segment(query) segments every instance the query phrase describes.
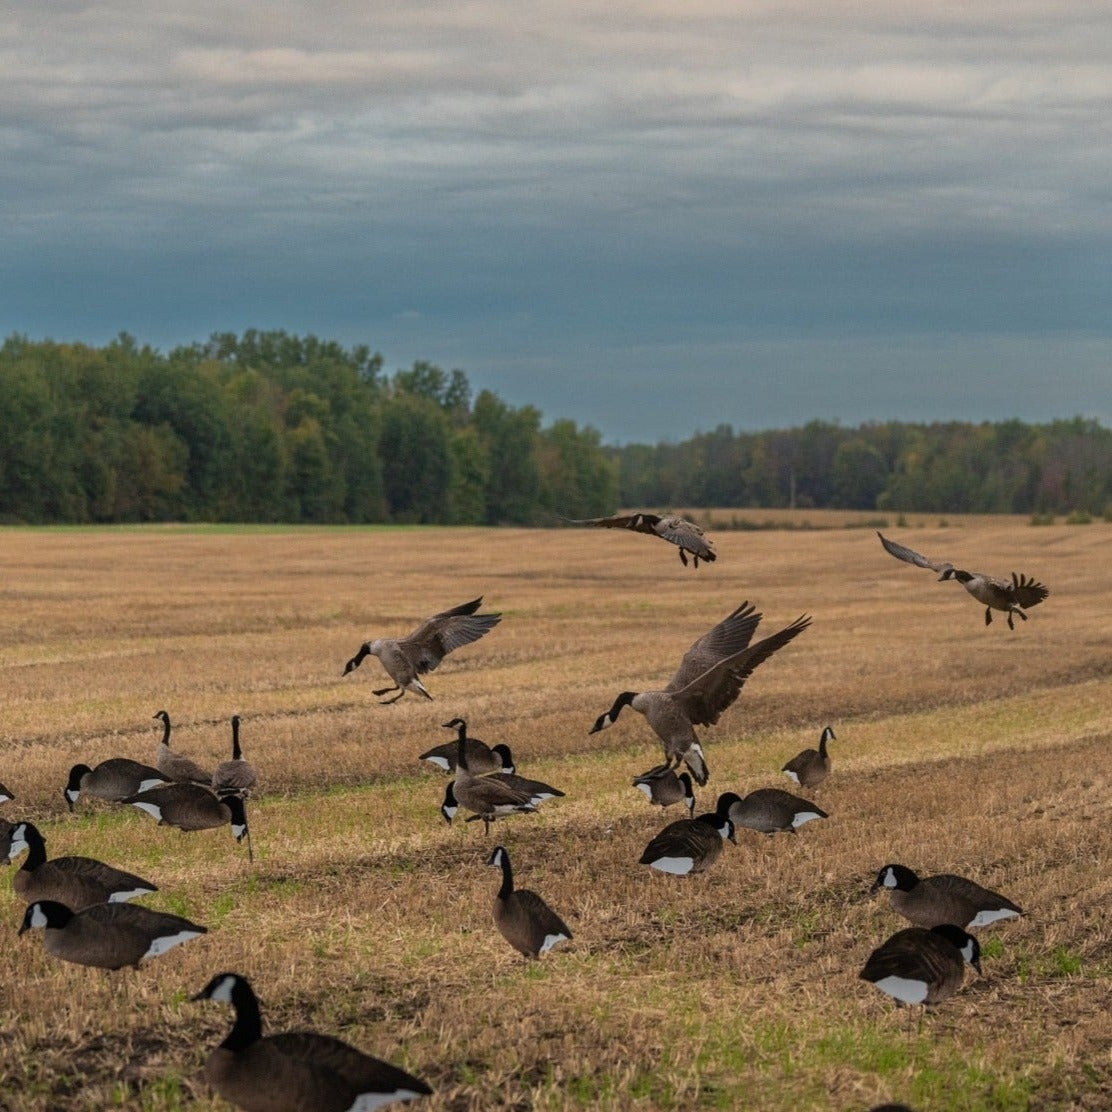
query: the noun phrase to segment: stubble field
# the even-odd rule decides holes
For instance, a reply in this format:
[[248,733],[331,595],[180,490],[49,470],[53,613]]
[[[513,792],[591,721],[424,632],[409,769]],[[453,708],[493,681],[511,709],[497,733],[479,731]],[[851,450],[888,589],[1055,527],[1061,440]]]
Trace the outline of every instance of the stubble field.
[[[684,570],[671,547],[646,537],[580,530],[170,528],[0,531],[0,780],[17,794],[0,818],[35,820],[51,854],[85,853],[152,879],[161,889],[143,903],[194,917],[211,931],[134,971],[113,974],[60,963],[44,954],[41,931],[16,937],[24,907],[0,876],[0,1109],[226,1109],[199,1077],[205,1056],[231,1024],[228,1008],[187,999],[220,970],[246,973],[260,996],[267,1031],[313,1026],[425,1077],[437,1093],[415,1108],[442,1109],[866,1109],[890,1099],[921,1109],[1112,1109],[1112,759],[1112,568],[1109,525],[1032,527],[1023,519],[920,518],[886,531],[923,552],[988,572],[1026,571],[1050,585],[1051,597],[1012,632],[952,583],[891,559],[860,520],[811,515],[814,529],[717,533],[718,563]],[[770,839],[744,830],[705,876],[664,877],[636,862],[665,820],[629,783],[661,758],[648,724],[630,710],[598,736],[587,731],[620,691],[663,686],[692,641],[746,598],[765,614],[758,638],[808,612],[814,625],[755,672],[718,726],[701,731],[712,778],[698,799],[709,810],[720,791],[790,785],[776,770],[832,724],[834,772],[817,797],[831,818]],[[968,874],[1022,904],[1025,918],[980,931],[984,971],[915,1028],[857,973],[871,950],[904,923],[868,887],[884,863]],[[60,794],[69,765],[120,755],[153,762],[161,708],[172,715],[175,747],[209,766],[229,755],[231,714],[264,784],[250,806],[255,863],[224,829],[182,835],[137,812],[82,800],[71,817]],[[486,741],[510,744],[520,771],[566,791],[535,815],[448,827],[437,812],[447,779],[415,758],[452,735],[440,725],[458,714]],[[370,689],[387,683],[374,657],[346,678],[341,668],[365,638],[407,634],[424,616],[479,595],[504,618],[488,637],[453,654],[425,680],[435,699],[379,706]],[[499,877],[483,863],[495,843],[509,847],[519,886],[536,888],[568,922],[576,938],[528,965],[495,932],[489,910]]]

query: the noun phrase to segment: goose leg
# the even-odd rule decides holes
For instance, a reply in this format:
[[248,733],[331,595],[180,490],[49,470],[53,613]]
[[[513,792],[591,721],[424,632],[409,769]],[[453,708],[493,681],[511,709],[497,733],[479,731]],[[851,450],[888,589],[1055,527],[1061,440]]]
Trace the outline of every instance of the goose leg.
[[403,690],[397,685],[380,689],[376,689],[372,691],[372,694],[376,696],[381,696],[394,691]]
[[681,547],[679,551],[679,556],[683,566],[687,566],[688,562],[684,551]]
[[[383,700],[380,701],[380,705],[391,705],[401,699],[405,693],[405,689],[400,689],[398,694],[392,698]],[[386,689],[387,691],[392,690],[397,690],[392,688],[393,689]],[[380,694],[382,693],[376,692],[374,694]]]
[[985,622],[986,626],[991,624],[992,620],[992,613],[990,607],[986,607],[985,616]]

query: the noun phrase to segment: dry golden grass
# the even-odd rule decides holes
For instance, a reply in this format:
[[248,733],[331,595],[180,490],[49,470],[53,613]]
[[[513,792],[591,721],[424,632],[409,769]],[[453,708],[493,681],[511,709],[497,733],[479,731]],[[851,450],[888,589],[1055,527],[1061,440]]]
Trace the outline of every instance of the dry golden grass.
[[[0,635],[0,779],[20,797],[2,815],[39,822],[52,855],[82,852],[150,877],[162,890],[145,902],[204,921],[211,933],[122,976],[48,960],[38,933],[15,937],[23,907],[0,882],[0,1078],[1,1109],[222,1108],[199,1078],[201,1062],[231,1021],[226,1008],[187,1001],[216,971],[234,968],[254,980],[269,1030],[313,1025],[414,1070],[438,1091],[423,1107],[438,1109],[866,1108],[892,1098],[922,1109],[1094,1109],[1112,1107],[1109,738],[1112,734],[1109,526],[1030,528],[1023,519],[947,519],[891,531],[920,550],[991,572],[1025,571],[1045,580],[1053,594],[1011,633],[957,586],[887,557],[869,528],[718,533],[718,563],[684,570],[672,549],[649,538],[581,530],[225,529],[4,530],[0,537],[5,622]],[[756,672],[718,727],[702,731],[712,778],[701,803],[726,790],[788,783],[775,770],[832,723],[835,771],[818,798],[832,818],[771,840],[744,833],[704,877],[658,877],[635,861],[663,820],[628,783],[660,758],[647,724],[631,711],[601,736],[586,731],[617,693],[666,681],[691,641],[745,598],[759,605],[765,634],[807,611],[815,625]],[[885,862],[971,874],[1027,908],[1024,920],[982,932],[985,973],[925,1020],[920,1033],[856,974],[870,950],[903,923],[867,887]],[[83,802],[68,816],[60,792],[69,765],[119,755],[152,760],[163,707],[175,718],[175,746],[209,764],[228,755],[230,714],[243,716],[242,743],[265,783],[251,809],[255,865],[223,830],[181,835],[138,814]],[[568,796],[483,834],[480,824],[443,825],[437,812],[446,777],[418,767],[417,753],[450,737],[439,725],[458,714],[485,740],[509,742],[523,772],[561,786]],[[480,594],[506,617],[489,637],[451,656],[426,682],[435,699],[380,708],[370,692],[384,677],[374,657],[345,679],[341,667],[366,636],[404,634],[427,614]],[[541,891],[577,936],[538,963],[523,964],[492,927],[489,907],[499,876],[482,865],[496,840],[509,846],[519,884]]]

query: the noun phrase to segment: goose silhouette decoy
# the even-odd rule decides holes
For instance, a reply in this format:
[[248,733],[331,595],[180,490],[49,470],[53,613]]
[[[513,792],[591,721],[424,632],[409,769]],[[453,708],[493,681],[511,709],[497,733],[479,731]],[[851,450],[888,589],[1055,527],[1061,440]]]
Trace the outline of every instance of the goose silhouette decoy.
[[236,714],[231,717],[232,741],[232,758],[218,764],[212,775],[211,784],[213,790],[217,795],[236,794],[246,798],[257,785],[257,772],[251,764],[243,759],[240,741],[240,716]]
[[73,813],[77,801],[82,793],[108,802],[121,802],[130,796],[167,782],[167,777],[158,769],[127,758],[109,758],[92,768],[85,764],[76,764],[71,768],[63,793],[69,809]]
[[359,1112],[431,1094],[430,1085],[397,1067],[366,1054],[337,1038],[308,1030],[263,1036],[260,1005],[248,980],[239,974],[227,972],[216,975],[192,1000],[209,1000],[230,1004],[236,1012],[233,1025],[225,1040],[208,1055],[204,1070],[205,1079],[217,1093],[232,1104],[249,1112]]
[[396,702],[408,691],[433,699],[418,677],[434,670],[447,654],[484,636],[501,621],[501,613],[476,614],[483,601],[481,597],[430,617],[403,639],[381,638],[363,643],[356,655],[346,662],[343,674],[347,675],[361,664],[368,654],[376,656],[384,669],[394,682],[394,686],[372,690],[376,697],[398,692],[393,698],[382,700],[384,706]]
[[570,524],[603,528],[623,528],[652,536],[656,536],[677,546],[679,550],[679,558],[684,566],[688,565],[687,553],[693,557],[693,564],[697,569],[700,559],[707,563],[715,561],[717,557],[713,544],[699,525],[676,514],[658,515],[654,513],[640,511],[626,514],[618,514],[607,517],[587,519],[564,519]]
[[734,824],[727,816],[714,812],[708,812],[691,819],[677,820],[667,825],[652,838],[639,859],[639,863],[671,875],[689,875],[704,872],[719,858],[725,840],[736,843]]
[[206,786],[212,782],[212,774],[187,757],[170,749],[171,721],[167,711],[161,710],[152,717],[163,723],[163,734],[156,751],[156,766],[167,781],[186,783],[194,783]]
[[31,929],[44,928],[44,945],[48,954],[68,962],[114,970],[129,966],[138,968],[141,961],[160,955],[177,945],[207,933],[207,928],[180,916],[154,911],[143,906],[127,903],[100,903],[76,912],[56,901],[43,900],[32,903],[27,908],[19,931],[20,935]]
[[908,866],[889,863],[880,870],[872,887],[873,893],[882,888],[889,891],[892,908],[916,926],[926,928],[951,923],[969,929],[983,927],[995,922],[1020,916],[1023,910],[1009,899],[966,878],[951,874],[941,874],[920,879]]
[[724,793],[719,797],[717,805],[718,812],[728,815],[736,827],[751,829],[761,833],[770,834],[782,831],[793,833],[808,821],[828,818],[827,813],[810,801],[776,788],[756,789],[743,798],[732,792]]
[[803,750],[782,767],[781,771],[793,782],[806,789],[816,789],[828,776],[831,766],[831,762],[827,748],[828,742],[836,739],[832,727],[828,726],[822,730],[818,749],[808,748]]
[[142,878],[85,856],[64,856],[47,860],[45,838],[34,824],[24,821],[15,825],[11,831],[8,858],[14,860],[23,850],[27,850],[27,857],[12,878],[12,890],[28,904],[43,900],[59,902],[75,912],[99,903],[123,902],[158,891],[157,886]]
[[887,538],[878,531],[877,535],[886,551],[898,559],[939,573],[939,581],[954,579],[961,583],[972,597],[985,606],[985,625],[992,624],[992,610],[1006,612],[1008,629],[1014,629],[1013,617],[1017,616],[1026,622],[1027,616],[1023,611],[1040,603],[1048,597],[1049,591],[1047,587],[1024,574],[1011,573],[1010,580],[960,569],[948,561],[936,561]]
[[[457,739],[462,739],[466,749],[469,770],[475,775],[484,775],[492,772],[513,771],[512,756],[508,746],[500,743],[491,747],[480,739],[468,735],[466,721],[457,717],[444,724],[444,728],[457,730]],[[427,761],[443,771],[455,772],[458,749],[457,741],[451,741],[432,748],[421,754],[417,759]]]
[[509,855],[504,846],[497,846],[485,863],[491,867],[500,867],[502,871],[502,883],[494,899],[492,911],[495,925],[504,938],[527,959],[535,959],[555,946],[572,938],[572,933],[564,922],[536,892],[526,889],[515,889]]
[[705,785],[710,774],[693,726],[716,724],[724,711],[737,699],[746,680],[757,667],[808,627],[812,621],[807,615],[751,646],[750,641],[763,615],[746,601],[691,645],[665,689],[638,692],[626,691],[618,695],[611,709],[597,718],[589,733],[593,734],[612,726],[626,705],[642,714],[661,742],[667,762],[672,769],[685,762],[698,785]]
[[980,947],[976,939],[954,924],[942,924],[929,929],[913,927],[895,933],[870,954],[859,976],[902,1004],[932,1006],[952,996],[962,986],[965,964],[971,965],[980,973]]
[[642,792],[651,803],[665,809],[677,803],[683,803],[690,816],[694,816],[695,798],[690,774],[685,772],[677,776],[676,772],[666,763],[632,779],[632,785]]

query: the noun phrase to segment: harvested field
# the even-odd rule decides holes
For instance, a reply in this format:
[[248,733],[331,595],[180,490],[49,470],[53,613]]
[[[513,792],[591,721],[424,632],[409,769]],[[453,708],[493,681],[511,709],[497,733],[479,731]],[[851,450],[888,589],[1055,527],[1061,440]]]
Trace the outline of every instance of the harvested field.
[[[197,918],[211,933],[118,975],[62,964],[45,955],[40,931],[16,937],[24,906],[0,877],[0,1110],[225,1108],[199,1076],[205,1055],[231,1025],[227,1008],[188,1000],[216,971],[238,970],[254,981],[268,1031],[314,1026],[411,1070],[435,1087],[426,1109],[865,1109],[889,1099],[920,1109],[1112,1109],[1112,628],[1112,525],[1030,527],[1025,519],[914,518],[914,528],[886,527],[900,542],[980,571],[1034,574],[1052,594],[1011,632],[954,583],[890,558],[867,526],[719,532],[715,565],[683,569],[673,548],[651,538],[596,530],[275,528],[4,529],[0,534],[0,780],[17,794],[0,818],[35,820],[52,856],[84,853],[150,878],[161,888],[145,905]],[[709,810],[719,791],[790,785],[776,770],[832,724],[834,771],[816,797],[831,818],[770,839],[743,830],[705,876],[659,876],[635,862],[664,819],[628,782],[662,758],[646,721],[630,710],[601,735],[586,732],[619,692],[663,686],[691,642],[746,598],[765,614],[758,638],[808,612],[814,625],[756,671],[718,725],[700,730],[712,778],[698,799]],[[868,886],[884,863],[971,876],[1017,900],[1026,917],[981,930],[984,972],[916,1026],[857,974],[871,950],[905,923]],[[60,793],[71,764],[121,756],[153,762],[163,708],[174,718],[174,747],[210,767],[230,754],[230,715],[241,715],[243,748],[263,781],[250,807],[255,863],[224,829],[182,835],[137,812],[82,799],[71,816]],[[419,766],[416,754],[451,737],[440,725],[459,714],[483,740],[510,744],[521,773],[560,786],[568,795],[492,827],[439,818],[446,776]],[[373,656],[346,678],[342,666],[366,638],[407,634],[424,616],[479,595],[505,617],[489,636],[452,654],[424,680],[434,699],[379,706],[370,689],[390,683]],[[525,963],[494,930],[489,909],[499,878],[483,861],[496,843],[509,847],[519,885],[540,890],[576,935],[538,962]]]

